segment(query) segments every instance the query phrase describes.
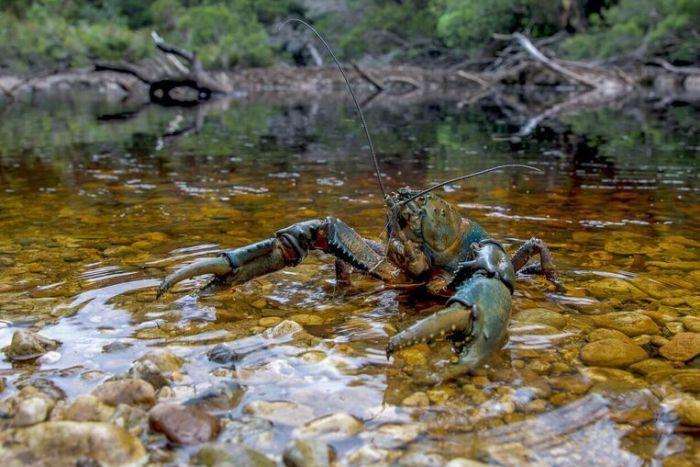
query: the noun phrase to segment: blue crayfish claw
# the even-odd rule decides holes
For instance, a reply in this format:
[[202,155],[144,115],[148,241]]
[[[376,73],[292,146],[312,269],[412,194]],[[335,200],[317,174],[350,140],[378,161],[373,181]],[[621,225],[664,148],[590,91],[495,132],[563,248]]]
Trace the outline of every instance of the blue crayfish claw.
[[443,339],[457,333],[463,333],[467,332],[472,328],[473,311],[459,303],[454,304],[419,321],[403,331],[391,337],[386,348],[387,358],[396,351],[422,342],[432,342],[439,339]]

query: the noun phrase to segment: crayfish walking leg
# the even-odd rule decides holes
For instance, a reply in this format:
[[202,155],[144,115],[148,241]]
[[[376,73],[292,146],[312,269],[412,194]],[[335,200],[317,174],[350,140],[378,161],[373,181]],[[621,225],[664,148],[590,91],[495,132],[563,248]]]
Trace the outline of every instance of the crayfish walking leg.
[[[524,274],[541,274],[556,287],[558,291],[565,291],[565,288],[558,278],[551,254],[547,246],[541,239],[533,237],[522,245],[511,258],[514,269]],[[538,254],[540,258],[540,263],[525,267],[528,261]]]
[[158,289],[159,296],[181,281],[193,277],[205,274],[213,274],[218,282],[231,285],[241,284],[255,278],[281,269],[285,267],[298,265],[308,254],[309,250],[315,249],[332,254],[339,260],[371,275],[387,281],[393,281],[399,274],[398,269],[389,263],[358,234],[344,222],[332,217],[296,223],[275,233],[275,237],[222,253],[219,257],[205,259],[183,267],[165,278]]

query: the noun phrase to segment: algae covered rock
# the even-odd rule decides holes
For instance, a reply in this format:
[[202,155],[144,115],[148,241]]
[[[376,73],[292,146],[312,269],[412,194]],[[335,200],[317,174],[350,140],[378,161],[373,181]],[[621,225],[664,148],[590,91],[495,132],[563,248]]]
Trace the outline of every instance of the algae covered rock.
[[231,444],[222,445],[216,444],[207,444],[200,449],[190,460],[190,464],[206,466],[225,466],[248,467],[275,467],[276,463],[264,455],[254,450],[241,445]]

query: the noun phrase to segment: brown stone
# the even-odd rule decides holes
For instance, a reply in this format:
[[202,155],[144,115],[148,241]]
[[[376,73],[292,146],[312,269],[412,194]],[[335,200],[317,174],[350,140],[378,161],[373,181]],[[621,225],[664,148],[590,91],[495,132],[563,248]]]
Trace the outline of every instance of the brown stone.
[[679,332],[671,339],[669,343],[659,348],[660,354],[666,358],[673,361],[686,361],[691,359],[700,354],[700,333],[686,332]]
[[108,381],[100,385],[93,391],[93,395],[100,399],[105,403],[116,407],[117,405],[122,404],[148,408],[152,407],[155,403],[155,391],[152,385],[144,380],[138,379],[127,378],[118,380]]
[[608,338],[592,342],[585,345],[581,350],[581,360],[588,365],[597,366],[619,368],[625,367],[648,358],[646,351],[637,345],[631,342],[619,339],[612,338]]
[[621,332],[630,337],[634,337],[639,335],[646,334],[654,335],[660,332],[658,325],[649,317],[639,312],[618,312],[614,313],[610,313],[594,316],[592,318],[597,326],[616,330]]
[[209,441],[217,437],[220,430],[220,422],[217,418],[196,407],[179,405],[174,403],[161,403],[149,411],[149,424],[152,430],[163,433],[171,442],[188,445],[197,444]]

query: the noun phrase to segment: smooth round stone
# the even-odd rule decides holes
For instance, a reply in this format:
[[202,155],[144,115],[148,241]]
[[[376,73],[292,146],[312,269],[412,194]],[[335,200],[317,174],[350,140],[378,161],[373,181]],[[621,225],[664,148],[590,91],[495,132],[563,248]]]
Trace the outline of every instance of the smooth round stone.
[[148,361],[153,363],[162,373],[169,373],[180,370],[184,363],[183,359],[167,349],[153,349],[148,352],[138,359],[137,362],[144,362]]
[[410,407],[424,407],[430,405],[430,400],[428,396],[425,392],[417,392],[403,399],[402,405]]
[[190,460],[190,464],[210,467],[219,466],[256,467],[275,467],[277,464],[263,454],[242,445],[230,444],[208,444],[202,447]]
[[687,394],[679,394],[665,399],[662,404],[673,411],[677,415],[679,420],[683,425],[696,427],[700,427],[700,400]]
[[268,317],[264,317],[260,319],[259,318],[258,324],[266,328],[274,326],[280,323],[282,320],[281,318],[274,316],[270,316]]
[[680,332],[673,336],[673,338],[659,349],[659,353],[666,358],[673,361],[689,361],[700,353],[700,333]]
[[316,438],[322,436],[337,439],[350,437],[360,432],[364,426],[363,422],[350,414],[341,412],[317,418],[298,428],[294,432],[295,436],[300,437],[312,437]]
[[286,447],[283,453],[283,462],[286,467],[329,467],[331,460],[331,455],[330,450],[327,444],[317,439],[295,439]]
[[244,409],[245,413],[267,420],[273,423],[294,426],[299,426],[309,421],[314,418],[313,410],[309,407],[289,401],[271,401],[257,400],[249,403]]
[[155,404],[155,390],[151,384],[141,379],[126,378],[118,380],[108,381],[103,383],[93,390],[93,394],[105,403],[114,406],[121,404],[125,404],[135,406],[149,408]]
[[172,442],[185,445],[197,444],[210,441],[218,436],[220,429],[220,422],[217,418],[194,406],[185,406],[173,403],[162,403],[151,409],[148,415],[150,428],[155,431],[163,433]]
[[625,340],[612,338],[598,340],[587,344],[581,349],[580,355],[582,360],[586,365],[619,368],[623,368],[648,358],[648,355],[644,349],[633,343]]
[[633,337],[644,334],[651,334],[649,335],[659,334],[660,330],[658,326],[650,317],[638,312],[617,312],[615,313],[609,313],[591,316],[594,322],[598,326],[616,330],[621,332],[630,337]]
[[614,338],[627,341],[632,341],[627,335],[619,331],[614,329],[603,328],[599,328],[594,330],[588,334],[587,339],[590,342],[610,338]]
[[323,318],[317,315],[307,314],[295,314],[297,315],[292,315],[289,319],[293,320],[299,324],[306,326],[307,325],[322,325],[324,322]]
[[532,308],[523,310],[513,316],[513,320],[523,322],[539,324],[543,324],[549,326],[559,329],[563,328],[566,324],[566,317],[559,313],[543,308]]

